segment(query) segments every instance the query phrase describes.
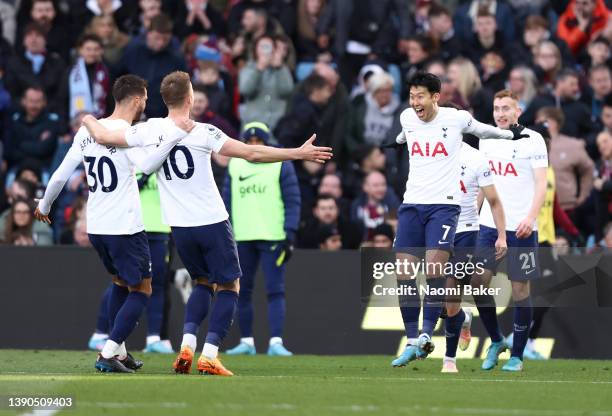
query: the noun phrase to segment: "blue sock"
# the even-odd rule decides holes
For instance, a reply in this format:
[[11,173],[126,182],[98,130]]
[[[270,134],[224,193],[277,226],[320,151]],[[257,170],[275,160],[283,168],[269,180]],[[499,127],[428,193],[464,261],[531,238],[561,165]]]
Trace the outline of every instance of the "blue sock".
[[112,287],[110,284],[109,286],[105,291],[103,295],[100,303],[95,332],[101,334],[108,334],[110,330],[109,327],[109,321],[108,306],[109,298],[111,293]]
[[490,295],[482,295],[473,297],[476,304],[481,319],[488,333],[491,338],[492,342],[501,342],[503,339],[499,327],[497,317],[494,297]]
[[151,298],[150,297],[146,312],[147,316],[147,335],[159,335],[160,333],[163,320],[165,296],[163,283],[161,286],[157,285],[153,285]]
[[[434,330],[441,313],[444,300],[444,295],[430,294],[429,293],[424,296],[423,303],[423,325],[422,332],[432,336]],[[427,278],[427,283],[429,290],[438,290],[444,288],[446,283],[446,277]]]
[[523,360],[523,354],[528,338],[532,317],[532,308],[531,297],[529,296],[522,300],[514,302],[514,333],[512,350],[511,355],[513,357],[517,357]]
[[[400,295],[398,297],[400,308],[400,310],[404,324],[406,335],[408,339],[416,339],[418,336],[418,323],[421,305],[420,304],[420,298],[417,289],[416,280],[402,280],[397,282],[397,287],[403,289],[406,294]],[[411,292],[407,293],[410,288]]]
[[213,292],[212,288],[209,286],[201,284],[196,284],[189,298],[186,306],[184,322],[183,333],[189,333],[197,336],[198,329],[208,313]]
[[229,331],[237,307],[238,295],[236,292],[228,290],[224,290],[217,293],[215,303],[212,310],[211,317],[209,321],[209,330],[205,340],[205,342],[213,345],[219,346]]
[[111,286],[108,298],[108,313],[109,331],[112,332],[114,328],[114,323],[117,315],[119,311],[125,302],[128,296],[129,292],[127,287],[117,285],[113,283]]
[[252,337],[253,310],[252,299],[252,291],[244,289],[241,285],[238,301],[238,318],[241,337]]
[[460,334],[463,322],[464,322],[465,316],[463,309],[460,309],[459,313],[454,316],[446,318],[445,326],[446,344],[446,357],[456,357],[456,353]]
[[268,316],[270,331],[270,337],[282,337],[283,330],[284,326],[285,314],[285,295],[282,291],[281,293],[274,293],[268,295]]
[[138,322],[138,320],[147,304],[149,298],[147,295],[141,292],[134,291],[129,293],[123,305],[117,314],[112,332],[109,338],[118,344],[124,342],[133,330]]

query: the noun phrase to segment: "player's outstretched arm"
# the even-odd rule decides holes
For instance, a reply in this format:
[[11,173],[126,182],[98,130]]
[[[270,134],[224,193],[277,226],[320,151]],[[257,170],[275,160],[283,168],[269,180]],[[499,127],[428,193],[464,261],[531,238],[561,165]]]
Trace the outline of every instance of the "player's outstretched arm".
[[107,146],[126,147],[130,147],[125,137],[125,133],[127,129],[123,128],[122,129],[110,130],[103,126],[96,118],[91,115],[86,115],[82,121],[83,124],[98,144]]
[[60,165],[51,177],[48,184],[43,197],[39,202],[34,214],[37,220],[51,225],[51,222],[48,216],[53,203],[62,190],[66,182],[82,161],[81,156],[74,146],[72,146]]
[[498,238],[495,244],[496,259],[500,259],[507,253],[507,247],[505,225],[505,216],[502,203],[497,193],[494,185],[490,185],[481,187],[482,193],[484,197],[490,205],[494,222],[498,233]]
[[489,139],[494,139],[517,140],[523,138],[530,137],[526,134],[522,134],[523,126],[517,124],[512,126],[508,129],[503,129],[480,122],[469,115],[470,119],[462,132],[474,135],[480,139],[486,140]]
[[312,144],[316,138],[316,134],[313,134],[303,145],[298,148],[278,148],[261,145],[248,145],[237,140],[232,139],[226,140],[219,152],[222,156],[237,157],[253,162],[267,163],[291,160],[306,160],[320,163],[324,163],[333,157],[332,149],[328,147],[319,147]]

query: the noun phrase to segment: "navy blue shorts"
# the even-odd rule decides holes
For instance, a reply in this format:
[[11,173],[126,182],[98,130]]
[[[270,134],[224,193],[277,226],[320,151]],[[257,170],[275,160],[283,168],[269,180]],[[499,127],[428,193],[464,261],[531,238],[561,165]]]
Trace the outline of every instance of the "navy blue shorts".
[[473,272],[474,268],[474,254],[478,236],[478,231],[466,231],[455,234],[453,255],[449,261],[453,264],[453,270],[456,272],[452,275],[447,276],[455,278],[461,281],[467,281]]
[[428,250],[432,249],[447,250],[452,252],[457,224],[458,219],[460,212],[460,206],[456,205],[442,204],[402,204],[398,210],[398,227],[394,247],[408,253],[421,257],[423,248]]
[[232,282],[242,276],[238,258],[238,254],[230,222],[226,220],[215,224],[193,227],[172,227],[172,233],[178,253],[184,265],[188,271],[192,279],[207,278],[210,283],[224,284]]
[[107,271],[112,275],[116,275],[123,280],[130,286],[136,286],[145,278],[152,277],[150,253],[146,232],[142,231],[132,235],[110,235],[88,234],[89,239],[102,261]]
[[[509,280],[520,281],[531,280],[540,276],[539,270],[538,249],[538,238],[537,231],[533,232],[530,237],[522,239],[518,239],[514,231],[506,231],[506,237],[508,248],[508,252],[506,256],[507,262],[507,272]],[[495,250],[494,246],[498,236],[498,232],[495,228],[487,227],[481,225],[477,241],[475,257],[476,261],[483,262],[486,269],[496,272],[499,262],[495,260]]]

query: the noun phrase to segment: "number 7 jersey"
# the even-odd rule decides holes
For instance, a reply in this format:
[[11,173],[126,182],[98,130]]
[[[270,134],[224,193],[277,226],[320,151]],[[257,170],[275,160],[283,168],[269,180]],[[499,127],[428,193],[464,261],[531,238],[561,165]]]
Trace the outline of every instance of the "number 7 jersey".
[[[197,122],[195,128],[175,146],[162,166],[157,173],[157,177],[160,194],[163,221],[168,225],[176,227],[193,227],[218,223],[230,218],[228,214],[214,179],[211,164],[211,153],[219,151],[228,138],[222,131],[211,125]],[[147,147],[159,144],[161,136],[168,134],[176,128],[170,119],[164,118],[154,118],[134,126],[126,132],[126,139],[131,146],[142,146]]]

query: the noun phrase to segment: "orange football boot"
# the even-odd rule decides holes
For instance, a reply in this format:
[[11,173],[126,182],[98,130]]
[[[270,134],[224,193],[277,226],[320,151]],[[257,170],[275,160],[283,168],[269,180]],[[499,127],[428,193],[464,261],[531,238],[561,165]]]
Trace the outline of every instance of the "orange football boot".
[[192,349],[188,346],[182,346],[180,352],[178,356],[173,364],[173,367],[176,373],[185,374],[189,374],[192,364],[194,357],[194,353]]
[[200,374],[216,375],[227,376],[233,376],[234,374],[230,371],[226,369],[218,358],[213,359],[209,359],[203,356],[198,359],[197,368]]

